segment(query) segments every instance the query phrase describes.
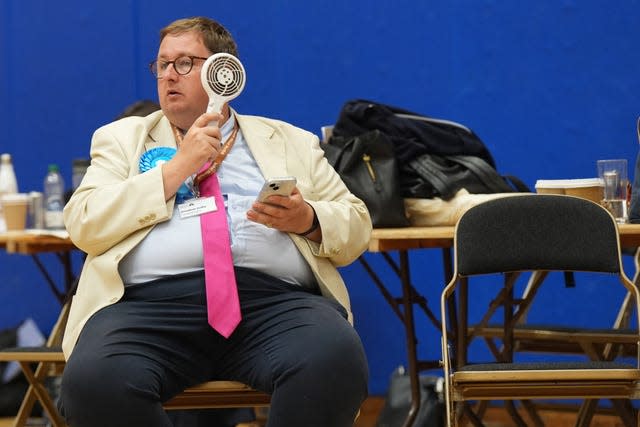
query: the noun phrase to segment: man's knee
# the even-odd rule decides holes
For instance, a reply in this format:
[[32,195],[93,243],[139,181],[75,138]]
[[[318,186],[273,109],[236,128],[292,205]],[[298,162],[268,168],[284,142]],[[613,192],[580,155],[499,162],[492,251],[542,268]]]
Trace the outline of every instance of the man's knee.
[[351,330],[329,333],[310,334],[305,340],[307,346],[295,346],[298,363],[292,363],[290,369],[276,380],[270,413],[270,419],[275,425],[294,426],[300,425],[313,426],[343,426],[352,425],[360,406],[366,397],[368,390],[368,368],[363,348],[359,338],[351,326],[346,326]]
[[122,411],[134,405],[152,404],[161,402],[160,395],[151,382],[142,378],[145,370],[131,367],[126,362],[111,360],[111,358],[77,361],[72,358],[66,366],[63,374],[61,387],[60,406],[61,411],[66,418],[84,417],[84,414],[93,414],[94,418],[99,413],[109,414]]
[[366,396],[368,384],[368,366],[364,350],[360,339],[356,331],[348,323],[342,328],[321,328],[314,333],[310,333],[306,343],[302,346],[303,352],[297,356],[302,361],[299,376],[300,380],[306,382],[307,385],[323,390],[330,390],[338,386],[349,390],[358,395]]
[[351,329],[344,332],[337,334],[334,339],[326,343],[326,347],[318,350],[316,361],[316,374],[321,381],[325,381],[329,384],[341,384],[350,388],[355,391],[360,389],[364,393],[366,393],[368,381],[368,366],[364,350],[360,339],[355,330]]

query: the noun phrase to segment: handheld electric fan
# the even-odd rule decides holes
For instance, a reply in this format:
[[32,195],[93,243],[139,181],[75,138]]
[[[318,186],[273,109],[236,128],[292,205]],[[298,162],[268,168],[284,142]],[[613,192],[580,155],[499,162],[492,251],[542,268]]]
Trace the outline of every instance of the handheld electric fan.
[[239,59],[232,55],[227,53],[218,53],[209,57],[204,63],[201,70],[201,82],[209,97],[207,112],[215,112],[220,113],[224,104],[229,101],[237,97],[243,90],[245,83],[245,71],[243,66]]

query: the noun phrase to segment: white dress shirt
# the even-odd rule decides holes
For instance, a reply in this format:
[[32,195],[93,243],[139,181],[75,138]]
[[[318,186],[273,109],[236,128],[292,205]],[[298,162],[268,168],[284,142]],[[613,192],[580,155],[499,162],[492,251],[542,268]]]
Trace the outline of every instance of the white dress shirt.
[[[256,162],[249,149],[240,129],[237,135],[235,143],[217,173],[222,192],[226,200],[227,219],[229,224],[234,265],[255,269],[279,278],[287,282],[309,287],[315,286],[315,280],[308,264],[287,234],[248,220],[246,215],[265,181]],[[156,225],[143,241],[130,252],[119,265],[119,271],[125,284],[142,283],[165,276],[203,269],[203,257],[199,216],[185,218],[181,218],[176,205],[172,219]],[[235,120],[233,116],[221,128],[223,142],[227,139],[232,130]]]

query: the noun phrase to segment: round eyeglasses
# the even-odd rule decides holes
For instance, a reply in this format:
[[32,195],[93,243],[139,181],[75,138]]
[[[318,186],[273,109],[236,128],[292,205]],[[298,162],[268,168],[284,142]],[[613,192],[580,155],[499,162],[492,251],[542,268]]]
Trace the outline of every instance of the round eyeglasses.
[[150,72],[158,79],[163,78],[169,66],[171,64],[178,75],[186,75],[192,70],[195,59],[206,60],[207,58],[195,56],[181,56],[172,61],[155,60],[149,64]]

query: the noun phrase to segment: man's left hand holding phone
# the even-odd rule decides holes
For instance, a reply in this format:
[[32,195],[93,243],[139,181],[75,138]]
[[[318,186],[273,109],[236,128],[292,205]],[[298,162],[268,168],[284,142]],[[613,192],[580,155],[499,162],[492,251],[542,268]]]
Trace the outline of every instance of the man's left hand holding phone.
[[[281,231],[302,234],[317,222],[314,209],[304,199],[296,186],[297,181],[295,177],[287,176],[267,179],[255,202],[247,213],[247,219]],[[318,241],[317,236],[310,235],[305,237]]]

